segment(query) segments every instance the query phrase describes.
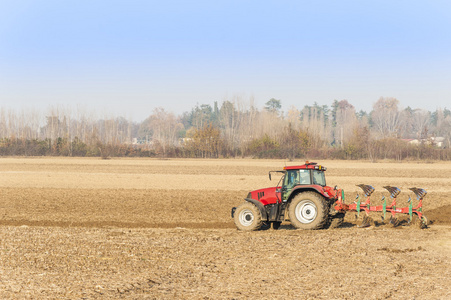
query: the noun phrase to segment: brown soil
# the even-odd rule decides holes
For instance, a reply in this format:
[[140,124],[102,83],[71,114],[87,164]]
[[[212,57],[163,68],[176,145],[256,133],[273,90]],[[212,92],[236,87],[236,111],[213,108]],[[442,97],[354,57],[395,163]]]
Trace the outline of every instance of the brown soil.
[[432,224],[442,224],[451,225],[451,205],[447,205],[431,210],[427,211],[426,215],[429,220]]
[[425,188],[428,192],[423,205],[424,212],[432,224],[424,231],[410,225],[402,218],[399,227],[393,228],[382,222],[379,214],[372,215],[375,225],[368,228],[358,228],[364,214],[356,219],[354,213],[348,213],[341,229],[310,231],[295,230],[286,222],[280,229],[247,233],[236,230],[230,215],[231,208],[240,204],[248,190],[277,185],[277,180],[268,181],[267,171],[280,169],[286,162],[274,160],[210,160],[92,159],[55,159],[1,158],[0,164],[0,299],[45,298],[72,299],[240,299],[255,298],[278,299],[356,299],[451,299],[451,202],[448,196],[451,191],[451,164],[381,163],[326,161],[328,184],[345,188],[347,203],[352,202],[360,190],[355,183],[371,184],[377,189],[371,199],[376,205],[387,192],[381,187],[388,184],[400,187],[403,191],[399,197],[398,206],[407,204],[408,195],[415,197],[407,188],[413,186]]

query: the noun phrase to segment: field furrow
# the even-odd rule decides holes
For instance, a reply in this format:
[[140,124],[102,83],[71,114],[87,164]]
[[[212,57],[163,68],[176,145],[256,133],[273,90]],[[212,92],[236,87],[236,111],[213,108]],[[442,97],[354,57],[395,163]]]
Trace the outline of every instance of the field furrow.
[[[304,231],[294,230],[287,221],[280,229],[246,233],[237,231],[230,215],[231,208],[240,204],[248,191],[277,185],[278,178],[269,181],[268,172],[304,162],[289,163],[279,160],[188,160],[61,158],[0,158],[0,299],[44,298],[73,299],[299,299],[447,299],[451,297],[451,198],[451,163],[375,163],[352,161],[325,161],[327,183],[344,189],[346,202],[351,203],[360,190],[355,184],[372,184],[377,189],[372,197],[372,204],[380,205],[382,196],[389,196],[383,185],[394,185],[402,189],[397,205],[406,205],[412,186],[425,188],[428,193],[424,200],[424,212],[433,223],[427,230],[421,230],[412,226],[393,228],[383,225],[362,229],[357,227],[363,214],[356,220],[355,213],[347,213],[343,227],[334,230]],[[374,214],[374,220],[380,220],[381,214]]]

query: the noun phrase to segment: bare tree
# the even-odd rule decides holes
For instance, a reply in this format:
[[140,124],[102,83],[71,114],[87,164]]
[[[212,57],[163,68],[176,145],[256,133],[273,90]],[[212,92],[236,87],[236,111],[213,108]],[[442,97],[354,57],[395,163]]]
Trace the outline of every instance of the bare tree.
[[399,123],[399,134],[401,137],[408,138],[412,138],[416,137],[414,133],[414,110],[409,107],[408,107],[400,112]]
[[330,132],[333,134],[330,137],[332,144],[339,145],[343,147],[346,142],[353,138],[355,129],[358,123],[354,106],[350,104],[347,100],[343,100],[339,101],[335,100],[332,106],[332,110],[330,113],[330,119],[329,123],[332,129],[325,132]]
[[399,135],[400,117],[400,113],[398,109],[398,105],[399,101],[395,98],[391,97],[381,97],[373,106],[373,110],[371,113],[371,118],[379,137],[383,138],[390,137],[394,137]]
[[430,112],[422,109],[415,109],[413,113],[413,131],[418,139],[426,139],[428,138],[427,134],[429,125],[430,125]]
[[301,122],[300,121],[300,112],[295,106],[291,106],[287,113],[287,120],[291,125],[294,130],[298,130],[300,127]]
[[230,153],[234,153],[236,156],[236,151],[239,147],[240,140],[238,135],[238,131],[240,126],[241,117],[239,111],[237,111],[234,101],[224,101],[221,106],[219,110],[219,122],[222,129],[225,143],[226,150]]
[[161,146],[163,154],[163,156],[166,156],[167,147],[178,146],[178,132],[183,129],[183,125],[179,121],[173,113],[166,112],[163,108],[159,107],[154,109],[153,114],[149,118],[145,120],[147,127],[152,134],[153,141]]
[[443,145],[447,148],[451,148],[451,111],[445,108],[446,109],[438,109],[436,112],[436,124],[434,129],[434,133],[438,136],[444,137],[445,139],[445,145]]

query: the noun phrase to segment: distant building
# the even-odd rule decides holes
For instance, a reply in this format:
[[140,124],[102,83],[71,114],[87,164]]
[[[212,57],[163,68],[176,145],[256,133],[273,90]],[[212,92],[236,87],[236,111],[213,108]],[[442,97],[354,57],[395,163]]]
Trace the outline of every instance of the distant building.
[[193,141],[193,140],[192,138],[188,138],[184,137],[186,138],[179,138],[179,142],[181,145],[185,145],[187,143],[191,141]]
[[403,139],[406,141],[410,144],[417,145],[423,144],[430,145],[434,146],[438,148],[443,148],[444,146],[445,138],[443,137],[431,137],[427,139],[413,139],[409,140],[407,139]]
[[135,137],[136,138],[132,138],[132,144],[135,145],[152,145],[153,143],[153,141],[152,140],[140,139],[139,139]]

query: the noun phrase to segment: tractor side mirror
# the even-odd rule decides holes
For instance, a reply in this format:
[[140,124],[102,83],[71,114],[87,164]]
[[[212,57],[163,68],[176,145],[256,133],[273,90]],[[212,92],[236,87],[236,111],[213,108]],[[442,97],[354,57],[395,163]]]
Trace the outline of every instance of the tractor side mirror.
[[337,185],[335,185],[334,190],[337,190],[338,189]]
[[269,171],[269,179],[271,182],[271,173]]

